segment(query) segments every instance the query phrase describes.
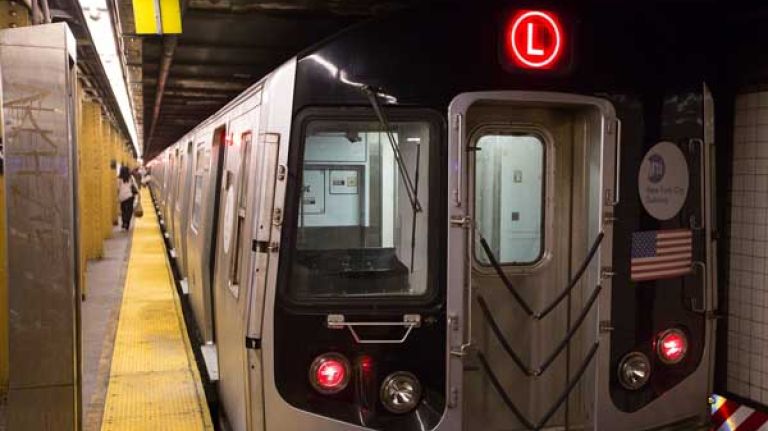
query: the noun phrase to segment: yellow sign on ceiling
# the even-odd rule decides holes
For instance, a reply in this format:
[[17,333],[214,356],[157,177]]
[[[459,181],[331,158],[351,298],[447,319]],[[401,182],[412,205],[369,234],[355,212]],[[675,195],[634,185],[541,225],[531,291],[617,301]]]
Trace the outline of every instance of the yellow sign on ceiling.
[[179,0],[133,0],[133,6],[136,34],[179,34],[182,32],[181,21],[181,14]]

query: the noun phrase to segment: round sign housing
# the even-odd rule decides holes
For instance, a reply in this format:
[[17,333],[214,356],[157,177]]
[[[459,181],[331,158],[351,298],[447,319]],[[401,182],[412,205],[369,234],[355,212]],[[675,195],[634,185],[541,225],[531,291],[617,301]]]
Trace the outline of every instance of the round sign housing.
[[524,10],[514,15],[508,28],[507,35],[508,54],[517,66],[528,69],[550,69],[556,65],[564,49],[564,32],[557,16],[550,12],[534,10]]
[[638,177],[638,189],[643,206],[650,215],[659,220],[668,220],[677,215],[682,208],[687,198],[689,187],[689,171],[687,162],[684,155],[677,145],[671,142],[664,141],[656,144],[647,152],[640,166]]

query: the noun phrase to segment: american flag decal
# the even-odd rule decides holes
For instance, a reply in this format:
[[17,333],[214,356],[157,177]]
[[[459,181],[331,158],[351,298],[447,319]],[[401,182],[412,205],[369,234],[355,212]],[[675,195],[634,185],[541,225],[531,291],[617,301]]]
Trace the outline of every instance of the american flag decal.
[[688,229],[675,229],[673,230],[665,230],[636,232],[632,234],[631,255],[631,281],[646,281],[681,276],[691,272],[692,260],[692,231]]

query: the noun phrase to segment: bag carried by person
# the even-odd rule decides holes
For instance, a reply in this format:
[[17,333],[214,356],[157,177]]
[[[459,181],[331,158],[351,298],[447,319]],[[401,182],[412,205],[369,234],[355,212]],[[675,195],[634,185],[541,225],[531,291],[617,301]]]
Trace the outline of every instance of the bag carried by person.
[[135,206],[134,207],[134,216],[138,218],[144,217],[143,216],[143,209],[140,201],[137,200],[137,202]]

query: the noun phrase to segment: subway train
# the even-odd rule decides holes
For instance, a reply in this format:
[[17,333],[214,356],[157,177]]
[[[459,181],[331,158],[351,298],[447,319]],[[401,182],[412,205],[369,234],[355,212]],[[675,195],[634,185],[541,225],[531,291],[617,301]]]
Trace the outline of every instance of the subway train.
[[706,427],[714,373],[717,294],[714,105],[712,74],[703,51],[707,34],[693,12],[508,2],[484,2],[475,5],[445,4],[395,14],[351,27],[290,59],[149,161],[152,195],[164,223],[201,342],[216,348],[218,397],[224,420],[232,430],[472,430],[587,429],[610,430],[687,429]]

